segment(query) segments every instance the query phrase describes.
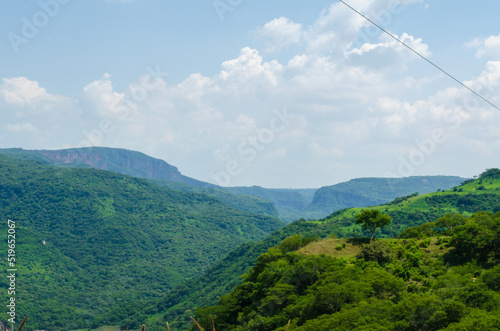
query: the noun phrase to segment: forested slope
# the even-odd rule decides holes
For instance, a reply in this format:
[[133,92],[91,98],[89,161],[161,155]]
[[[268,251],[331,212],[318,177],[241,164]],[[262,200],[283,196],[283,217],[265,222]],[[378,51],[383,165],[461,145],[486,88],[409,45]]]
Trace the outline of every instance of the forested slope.
[[[18,315],[23,316],[30,315],[31,327],[52,330],[66,330],[87,327],[96,322],[105,323],[99,317],[115,307],[140,306],[142,302],[160,297],[188,278],[201,274],[230,251],[245,242],[263,239],[272,231],[283,226],[282,221],[271,217],[246,213],[228,207],[215,198],[203,194],[187,193],[160,187],[145,180],[100,170],[56,167],[37,161],[0,155],[0,214],[6,225],[8,218],[16,222],[17,243],[16,248],[18,273],[17,284]],[[5,271],[3,267],[0,277],[3,286],[7,282]],[[2,231],[1,238],[5,243],[7,231]],[[7,293],[2,291],[1,298],[5,303]]]
[[[312,240],[300,235],[291,236],[259,256],[255,266],[242,277],[242,283],[220,299],[218,305],[196,310],[196,317],[205,328],[209,328],[211,315],[218,329],[267,331],[302,330],[326,331],[335,330],[430,330],[500,330],[500,246],[500,213],[477,212],[469,217],[454,215],[461,219],[449,228],[443,227],[450,220],[438,220],[430,234],[438,237],[428,237],[421,231],[419,237],[406,240],[377,239],[371,242],[359,240],[308,242]],[[331,253],[317,255],[309,246],[329,247]]]
[[[369,236],[368,232],[364,232],[360,225],[355,224],[355,215],[360,212],[363,208],[357,208],[339,211],[322,220],[316,221],[296,221],[277,231],[263,241],[246,245],[235,250],[227,257],[196,280],[181,285],[168,294],[157,304],[150,307],[151,314],[157,316],[152,320],[159,320],[158,327],[166,320],[173,321],[179,325],[188,325],[189,317],[193,308],[216,303],[217,297],[227,293],[228,289],[241,282],[239,275],[246,272],[258,256],[269,248],[277,244],[287,236],[300,233],[305,236],[320,237],[324,238],[333,235],[343,238]],[[387,204],[373,207],[393,217],[393,224],[381,230],[377,230],[377,236],[387,238],[396,237],[406,228],[434,221],[448,213],[460,213],[468,215],[481,210],[493,212],[500,210],[500,169],[490,169],[482,174],[478,179],[472,180],[449,190],[420,195],[399,198]]]

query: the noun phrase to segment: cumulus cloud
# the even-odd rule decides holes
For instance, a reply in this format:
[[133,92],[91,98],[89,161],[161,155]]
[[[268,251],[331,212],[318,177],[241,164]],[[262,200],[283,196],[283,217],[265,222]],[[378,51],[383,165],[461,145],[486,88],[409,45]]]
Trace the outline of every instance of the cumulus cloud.
[[[231,176],[228,185],[265,184],[270,178],[285,185],[291,174],[342,173],[335,181],[366,175],[375,176],[389,172],[398,175],[399,162],[433,142],[433,151],[424,153],[425,162],[416,167],[411,174],[424,174],[460,164],[464,153],[457,153],[457,149],[463,149],[473,157],[497,155],[500,151],[499,112],[472,95],[465,89],[452,84],[429,96],[422,95],[410,99],[406,96],[437,78],[427,77],[412,69],[417,57],[390,37],[379,33],[366,40],[357,38],[367,25],[366,21],[338,2],[325,9],[314,23],[306,26],[283,17],[277,18],[257,29],[257,37],[264,41],[263,49],[243,47],[238,56],[221,63],[220,71],[211,76],[194,72],[178,84],[169,84],[161,79],[152,81],[146,72],[122,91],[115,90],[111,76],[106,74],[83,87],[79,100],[71,100],[49,93],[39,83],[23,78],[6,78],[0,86],[0,101],[4,118],[0,139],[6,139],[7,131],[18,141],[31,142],[30,148],[75,147],[83,140],[93,144],[139,150],[172,163],[188,175],[207,181],[216,181],[211,174],[225,172],[231,161],[239,164],[242,170],[238,176]],[[489,61],[484,71],[466,83],[496,103],[500,103],[500,62]],[[374,17],[387,10],[389,1],[357,0],[351,3],[356,8]],[[424,56],[431,56],[431,48],[420,37],[402,33],[399,37]],[[329,184],[324,178],[293,175],[293,186],[317,186]],[[279,52],[292,45],[299,50],[284,61],[266,57],[267,52]],[[370,164],[371,174],[359,173],[361,164]],[[475,47],[495,44],[484,40]],[[36,115],[44,105],[45,116]],[[440,133],[447,137],[435,142]],[[407,0],[404,5],[420,1]]]
[[486,38],[477,38],[471,41],[466,44],[467,47],[477,49],[476,54],[477,58],[489,57],[495,59],[500,58],[500,34],[498,35],[493,35]]
[[68,100],[67,98],[50,94],[35,81],[31,81],[25,77],[17,77],[13,78],[2,78],[3,83],[0,86],[0,95],[8,104],[18,106],[25,106],[33,108],[37,107],[39,110],[49,109]]
[[299,43],[302,37],[302,24],[296,23],[285,17],[279,17],[267,23],[262,27],[257,29],[256,32],[257,38],[264,41],[265,45],[265,51],[270,52],[275,52],[280,50],[287,46]]
[[69,145],[73,142],[71,137],[75,135],[75,126],[79,127],[78,116],[79,112],[76,106],[76,102],[67,97],[50,93],[37,82],[24,77],[16,77],[12,78],[3,78],[0,87],[0,112],[2,119],[0,126],[0,138],[6,146],[25,146],[33,148],[53,148],[57,146]]
[[111,75],[105,73],[102,78],[91,83],[84,87],[83,90],[84,101],[88,103],[88,108],[102,116],[109,116],[113,114],[119,113],[124,104],[125,93],[118,93],[113,90]]

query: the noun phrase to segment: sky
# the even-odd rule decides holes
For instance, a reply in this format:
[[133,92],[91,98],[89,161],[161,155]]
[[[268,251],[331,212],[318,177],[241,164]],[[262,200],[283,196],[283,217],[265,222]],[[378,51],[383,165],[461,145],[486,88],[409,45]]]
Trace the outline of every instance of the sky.
[[135,0],[61,0],[13,1],[0,1],[0,148],[49,149],[100,146],[130,149],[161,159],[177,167],[184,175],[223,186],[258,186],[278,188],[316,188],[362,177],[403,177],[421,175],[454,175],[471,178],[489,168],[500,167],[500,25],[498,21],[500,2],[493,0],[475,2],[458,0],[344,0],[351,6],[381,26],[408,46],[493,104],[489,104],[377,28],[339,1],[257,0],[199,0],[195,1]]

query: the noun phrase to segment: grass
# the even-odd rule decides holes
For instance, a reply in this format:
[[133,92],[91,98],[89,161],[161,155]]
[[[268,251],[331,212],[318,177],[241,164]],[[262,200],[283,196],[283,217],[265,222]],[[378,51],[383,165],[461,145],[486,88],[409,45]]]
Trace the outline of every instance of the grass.
[[305,256],[312,255],[319,255],[324,254],[339,258],[341,257],[348,258],[352,258],[356,256],[361,250],[361,246],[359,244],[355,243],[348,239],[333,239],[329,238],[324,240],[313,242],[298,250],[298,253]]
[[[369,243],[368,238],[348,239],[335,239],[329,238],[319,241],[313,242],[298,250],[298,253],[304,255],[304,256],[325,254],[337,258],[354,258],[361,250],[363,244]],[[415,244],[420,247],[420,250],[425,252],[429,258],[433,259],[451,250],[444,244],[438,244],[438,237],[432,237],[428,246],[422,248],[420,245],[428,239],[422,239],[418,240],[412,239],[375,239],[378,240],[383,240],[393,247],[400,245],[405,245],[405,243],[415,240]]]
[[[120,331],[120,328],[117,326],[103,326],[96,329],[92,329],[92,331]],[[77,330],[72,330],[75,331],[88,331],[88,329],[79,329]],[[139,331],[142,329],[129,329],[129,331]]]

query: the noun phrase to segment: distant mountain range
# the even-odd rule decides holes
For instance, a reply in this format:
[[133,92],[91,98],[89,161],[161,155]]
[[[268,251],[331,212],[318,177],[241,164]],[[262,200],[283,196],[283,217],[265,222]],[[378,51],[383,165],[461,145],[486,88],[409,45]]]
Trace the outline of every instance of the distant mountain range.
[[157,184],[182,191],[195,192],[201,192],[216,197],[231,207],[253,213],[279,217],[287,223],[301,218],[310,219],[317,219],[325,217],[338,210],[351,207],[359,207],[375,205],[388,202],[398,197],[404,196],[417,192],[422,194],[451,188],[460,184],[467,179],[454,176],[419,176],[403,178],[361,178],[338,184],[317,189],[275,189],[256,186],[248,187],[222,187],[185,176],[175,167],[162,160],[151,157],[139,152],[122,149],[99,147],[56,150],[40,150],[0,149],[0,153],[29,157],[38,157],[51,164],[75,167],[88,167],[115,172],[141,178],[152,180]]

